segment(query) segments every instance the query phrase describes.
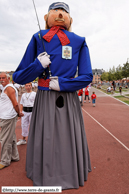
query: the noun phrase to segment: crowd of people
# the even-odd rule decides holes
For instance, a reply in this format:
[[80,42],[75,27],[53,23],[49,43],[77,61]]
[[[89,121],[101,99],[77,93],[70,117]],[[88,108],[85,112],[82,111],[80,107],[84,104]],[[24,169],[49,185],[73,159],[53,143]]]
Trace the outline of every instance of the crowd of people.
[[[93,83],[92,84],[95,88],[99,89],[103,89],[107,91],[105,92],[112,94],[112,95],[116,93],[117,92],[121,93],[119,94],[122,95],[122,90],[124,89],[128,89],[129,83],[129,78],[128,80],[122,79],[124,80],[119,80],[115,81],[115,80],[108,82],[110,81],[102,81],[97,84]],[[101,86],[105,86],[103,87]],[[106,89],[105,87],[106,86]]]
[[[18,90],[18,94],[21,95],[24,91],[25,93],[25,85],[21,85],[17,83],[13,82],[12,82],[15,88]],[[32,90],[35,92],[37,92],[38,84],[36,80],[35,82],[30,83],[32,84]]]
[[[14,85],[14,86],[17,90],[18,91],[18,95],[22,95],[23,92],[24,94],[25,90],[25,85],[21,85],[12,81],[10,83]],[[31,81],[32,86],[32,90],[35,92],[37,92],[38,86],[38,82],[36,81],[32,82]],[[3,89],[3,87],[1,83],[0,86],[0,95]]]
[[[84,102],[85,103],[86,103],[86,99],[88,99],[89,103],[91,102],[90,99],[89,91],[90,91],[91,86],[90,83],[87,87],[82,89],[78,90],[78,95],[81,106],[83,106],[83,100]],[[93,107],[95,107],[96,99],[97,97],[94,91],[93,92],[91,95],[92,103]],[[83,98],[84,95],[84,100]]]

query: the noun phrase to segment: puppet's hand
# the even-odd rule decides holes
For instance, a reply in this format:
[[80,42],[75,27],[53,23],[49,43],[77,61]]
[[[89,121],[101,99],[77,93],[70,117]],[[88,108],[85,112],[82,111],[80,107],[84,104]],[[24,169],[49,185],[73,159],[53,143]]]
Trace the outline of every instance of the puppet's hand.
[[56,76],[54,77],[50,77],[49,88],[50,89],[58,91],[60,91],[59,82],[58,81],[58,77]]
[[50,55],[49,55],[45,52],[42,53],[37,56],[39,57],[37,57],[41,64],[42,64],[43,68],[47,68],[51,62],[50,59]]

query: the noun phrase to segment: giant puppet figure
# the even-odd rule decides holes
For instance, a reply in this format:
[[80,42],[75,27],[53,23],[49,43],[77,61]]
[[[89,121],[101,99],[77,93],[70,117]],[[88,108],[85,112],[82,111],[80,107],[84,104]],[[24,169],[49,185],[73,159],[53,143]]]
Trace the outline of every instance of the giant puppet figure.
[[[88,48],[84,37],[79,36],[74,33],[69,31],[72,23],[72,19],[69,13],[69,6],[62,2],[56,2],[49,6],[48,14],[44,16],[46,23],[46,30],[41,30],[42,37],[38,32],[34,34],[29,44],[22,60],[16,71],[14,72],[13,77],[14,81],[20,84],[24,84],[32,81],[37,77],[39,77],[38,85],[38,89],[33,109],[27,147],[27,156],[26,165],[27,177],[33,180],[33,186],[62,186],[62,189],[78,188],[84,185],[84,181],[87,180],[88,174],[91,170],[91,167],[89,153],[85,131],[81,109],[79,99],[76,91],[87,86],[88,84],[92,82],[92,72]],[[41,40],[43,36],[46,52],[44,53]],[[52,75],[50,78],[49,73],[48,66],[49,65]],[[78,68],[78,77],[75,76]]]

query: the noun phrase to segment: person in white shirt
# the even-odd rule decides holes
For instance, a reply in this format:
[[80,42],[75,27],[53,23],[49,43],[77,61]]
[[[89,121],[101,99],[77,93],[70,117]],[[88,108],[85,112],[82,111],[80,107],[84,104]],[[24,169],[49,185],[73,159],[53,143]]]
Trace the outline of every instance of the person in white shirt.
[[0,133],[1,149],[1,155],[0,170],[4,168],[5,167],[9,166],[12,160],[15,161],[19,161],[19,155],[16,142],[17,142],[16,139],[15,129],[17,120],[17,116],[22,117],[23,115],[23,113],[21,113],[18,104],[18,94],[17,89],[12,85],[14,84],[10,84],[10,76],[4,72],[3,72],[1,73],[0,74],[0,83],[2,84],[3,88],[0,98],[0,125],[1,129]]
[[32,83],[32,89],[34,92],[34,90],[35,85],[33,81]]
[[107,93],[110,92],[111,92],[111,88],[110,85],[107,89]]
[[33,107],[35,99],[36,93],[37,92],[32,91],[32,83],[29,83],[25,84],[25,87],[26,93],[22,94],[22,96],[20,102],[20,112],[23,112],[24,115],[21,120],[22,133],[22,137],[24,137],[18,141],[17,144],[18,145],[26,144],[26,138],[28,135],[29,128],[32,112]]
[[14,83],[14,87],[17,89],[18,93],[19,96],[20,94],[20,84]]
[[24,94],[24,85],[20,85],[20,94],[21,96],[23,92]]
[[38,83],[36,81],[34,84],[34,91],[37,92],[38,87]]
[[2,84],[0,84],[0,94],[2,92],[3,88]]

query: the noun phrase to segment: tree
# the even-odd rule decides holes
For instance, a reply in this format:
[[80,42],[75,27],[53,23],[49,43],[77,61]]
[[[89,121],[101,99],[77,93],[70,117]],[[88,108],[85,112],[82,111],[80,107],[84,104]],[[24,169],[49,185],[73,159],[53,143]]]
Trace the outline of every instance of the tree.
[[117,80],[121,80],[122,78],[122,67],[119,65],[116,69],[115,75],[116,79]]
[[123,68],[120,64],[116,69],[114,65],[112,69],[111,67],[109,70],[109,72],[105,72],[101,75],[101,79],[102,81],[105,80],[107,81],[120,80],[123,78],[125,78],[129,77],[129,64],[127,61],[126,64],[123,64]]
[[113,76],[112,69],[110,67],[108,74],[108,81],[112,81],[113,80]]
[[122,64],[124,65],[122,69],[122,76],[126,78],[129,77],[129,63],[127,61],[126,64]]
[[101,81],[102,81],[106,80],[107,82],[108,78],[108,72],[103,72],[101,76]]

